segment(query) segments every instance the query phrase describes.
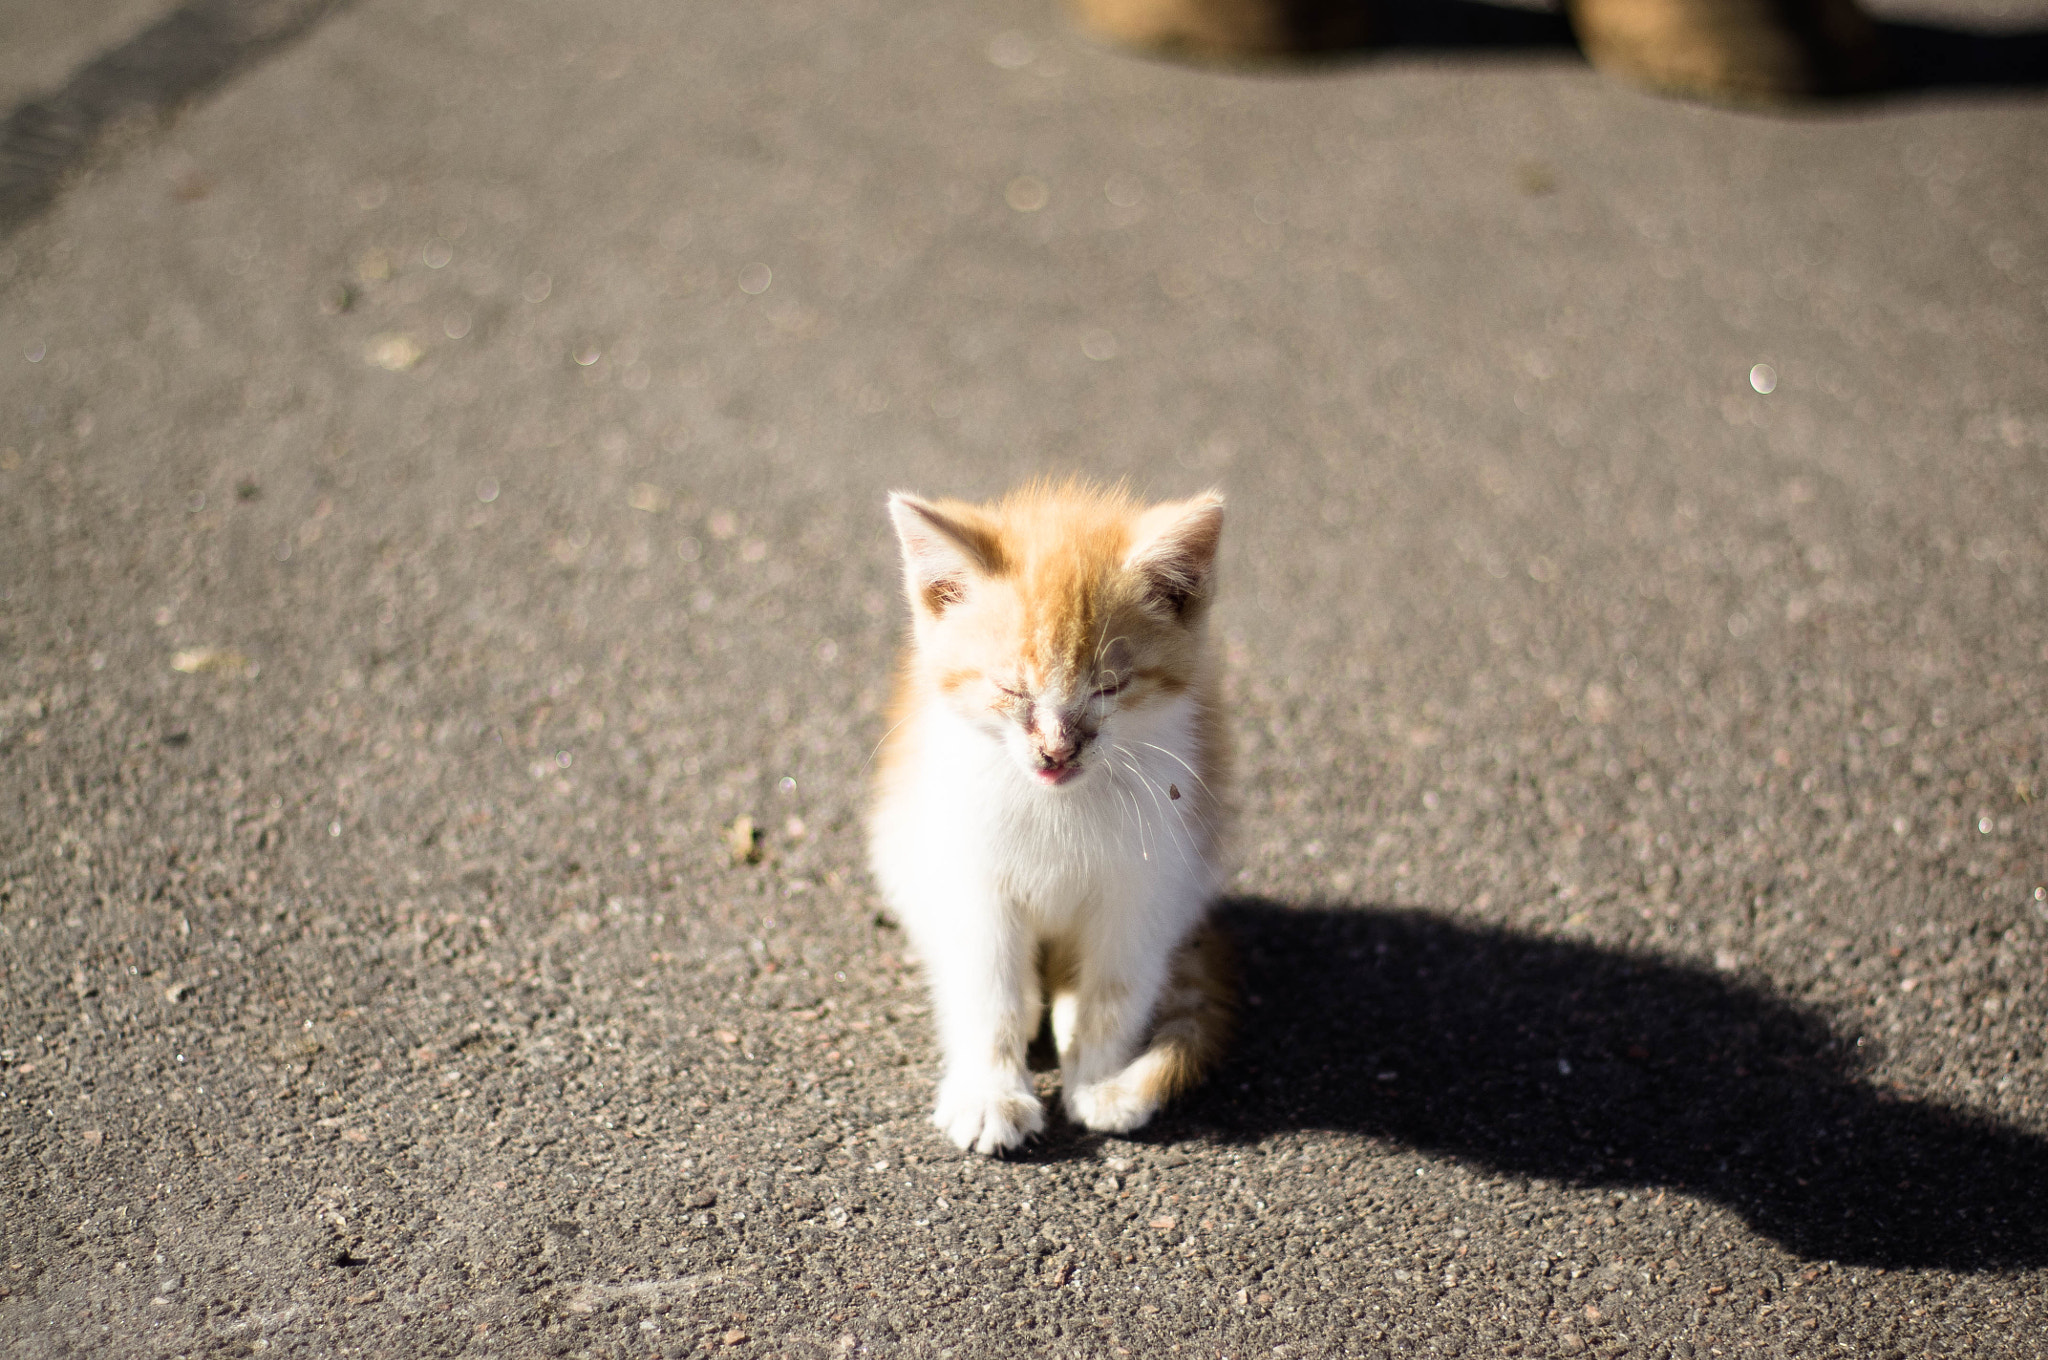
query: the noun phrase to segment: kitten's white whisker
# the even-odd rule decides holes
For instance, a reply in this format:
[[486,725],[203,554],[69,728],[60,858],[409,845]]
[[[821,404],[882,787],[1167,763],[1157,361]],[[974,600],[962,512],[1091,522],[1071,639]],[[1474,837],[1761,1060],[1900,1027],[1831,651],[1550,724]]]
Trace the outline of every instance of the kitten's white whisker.
[[1206,794],[1210,792],[1208,785],[1196,769],[1184,757],[1168,748],[1149,742],[1140,741],[1139,744],[1161,752],[1174,760],[1187,770],[1190,775]]
[[1170,794],[1162,801],[1160,785],[1165,781],[1148,779],[1147,788],[1160,812],[1160,817],[1181,846],[1184,861],[1201,853],[1194,830],[1189,824],[1186,814],[1176,814],[1170,805],[1174,802]]
[[[1138,831],[1141,855],[1148,860],[1150,856],[1150,849],[1146,834],[1148,827],[1148,820],[1144,815],[1142,809],[1136,804],[1135,789],[1132,794],[1136,825]],[[1122,764],[1137,778],[1141,787],[1143,783],[1142,774],[1119,759],[1117,763]]]
[[[1157,785],[1147,777],[1140,764],[1132,764],[1130,768],[1151,797],[1160,814],[1160,820],[1168,835],[1175,840],[1176,848],[1180,850],[1183,862],[1191,864],[1190,853],[1194,848],[1192,835],[1183,827],[1178,825],[1180,819],[1171,815],[1166,802],[1162,802]],[[1132,761],[1137,762],[1136,753],[1119,743],[1116,748]]]
[[905,717],[889,728],[875,744],[860,768],[860,772],[864,773],[867,767],[873,762],[875,757],[894,733],[910,721],[914,714]]
[[1138,808],[1133,797],[1125,788],[1119,780],[1112,779],[1110,786],[1117,797],[1122,824],[1128,827],[1142,828],[1142,813]]
[[1115,748],[1126,757],[1126,766],[1151,798],[1158,812],[1158,825],[1180,854],[1183,863],[1191,865],[1189,853],[1193,847],[1191,838],[1187,836],[1185,830],[1176,826],[1177,819],[1170,814],[1155,783],[1146,775],[1134,754],[1120,744]]
[[[1140,842],[1141,855],[1149,859],[1150,845],[1146,834],[1151,828],[1151,821],[1136,802],[1136,789],[1132,789],[1132,796]],[[1127,759],[1121,746],[1114,746],[1111,753],[1118,764],[1128,771],[1137,782],[1138,788],[1145,788],[1146,782],[1142,772]]]

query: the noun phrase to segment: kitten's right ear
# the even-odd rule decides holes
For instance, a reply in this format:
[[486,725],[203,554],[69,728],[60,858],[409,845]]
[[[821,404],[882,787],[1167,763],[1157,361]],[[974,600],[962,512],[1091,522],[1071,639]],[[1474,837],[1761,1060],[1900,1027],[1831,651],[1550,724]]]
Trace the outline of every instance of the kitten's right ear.
[[977,574],[992,574],[997,563],[994,539],[984,529],[915,496],[899,492],[889,497],[889,511],[901,545],[908,591],[914,603],[936,617],[964,597],[970,579]]
[[1125,561],[1125,569],[1137,572],[1146,580],[1148,597],[1183,619],[1207,597],[1222,525],[1223,497],[1213,490],[1190,500],[1155,505],[1139,515],[1133,527],[1134,543]]

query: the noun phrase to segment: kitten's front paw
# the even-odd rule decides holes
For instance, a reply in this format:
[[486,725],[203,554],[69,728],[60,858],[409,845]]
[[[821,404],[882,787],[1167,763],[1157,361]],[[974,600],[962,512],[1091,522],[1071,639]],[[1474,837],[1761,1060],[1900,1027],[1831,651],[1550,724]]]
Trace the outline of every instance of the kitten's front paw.
[[1143,1126],[1156,1111],[1159,1102],[1142,1081],[1133,1080],[1127,1072],[1115,1077],[1077,1087],[1068,1091],[1063,1099],[1069,1116],[1091,1130],[1106,1133],[1125,1133]]
[[1042,1104],[1028,1086],[1019,1081],[994,1078],[971,1081],[949,1079],[942,1083],[932,1122],[958,1147],[987,1155],[1011,1149],[1043,1130],[1045,1120]]

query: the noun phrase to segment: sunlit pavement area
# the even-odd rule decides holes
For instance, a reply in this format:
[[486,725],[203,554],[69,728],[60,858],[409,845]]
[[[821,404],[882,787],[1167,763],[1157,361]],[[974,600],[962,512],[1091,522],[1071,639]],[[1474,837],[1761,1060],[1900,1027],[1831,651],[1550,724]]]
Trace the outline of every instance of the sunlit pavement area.
[[[1668,103],[1604,80],[1557,42],[1416,45],[1303,70],[1196,70],[1093,48],[1038,0],[118,3],[6,3],[0,325],[0,1348],[7,1355],[1172,1356],[2038,1356],[2048,1351],[2048,114],[2040,80],[1942,78],[1870,101],[1768,114]],[[1066,470],[1230,497],[1220,610],[1246,810],[1227,924],[1248,993],[1239,1038],[1213,1081],[1133,1138],[1065,1127],[1008,1161],[958,1155],[924,1122],[936,1066],[919,968],[863,868],[862,791],[902,617],[884,491],[979,495]],[[1887,8],[1906,38],[2003,61],[2048,30],[2048,6]]]

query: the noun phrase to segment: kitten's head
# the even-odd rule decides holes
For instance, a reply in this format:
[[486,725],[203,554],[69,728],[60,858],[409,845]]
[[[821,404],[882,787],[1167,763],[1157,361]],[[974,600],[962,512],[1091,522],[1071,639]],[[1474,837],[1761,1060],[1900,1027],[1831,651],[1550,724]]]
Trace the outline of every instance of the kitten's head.
[[1029,776],[1045,786],[1068,786],[1105,758],[1119,727],[1190,692],[1204,664],[1203,634],[1224,507],[1219,493],[1151,506],[1136,505],[1123,492],[1074,484],[1031,486],[986,507],[894,494],[888,503],[902,549],[914,625],[913,666],[926,692],[1005,746]]

